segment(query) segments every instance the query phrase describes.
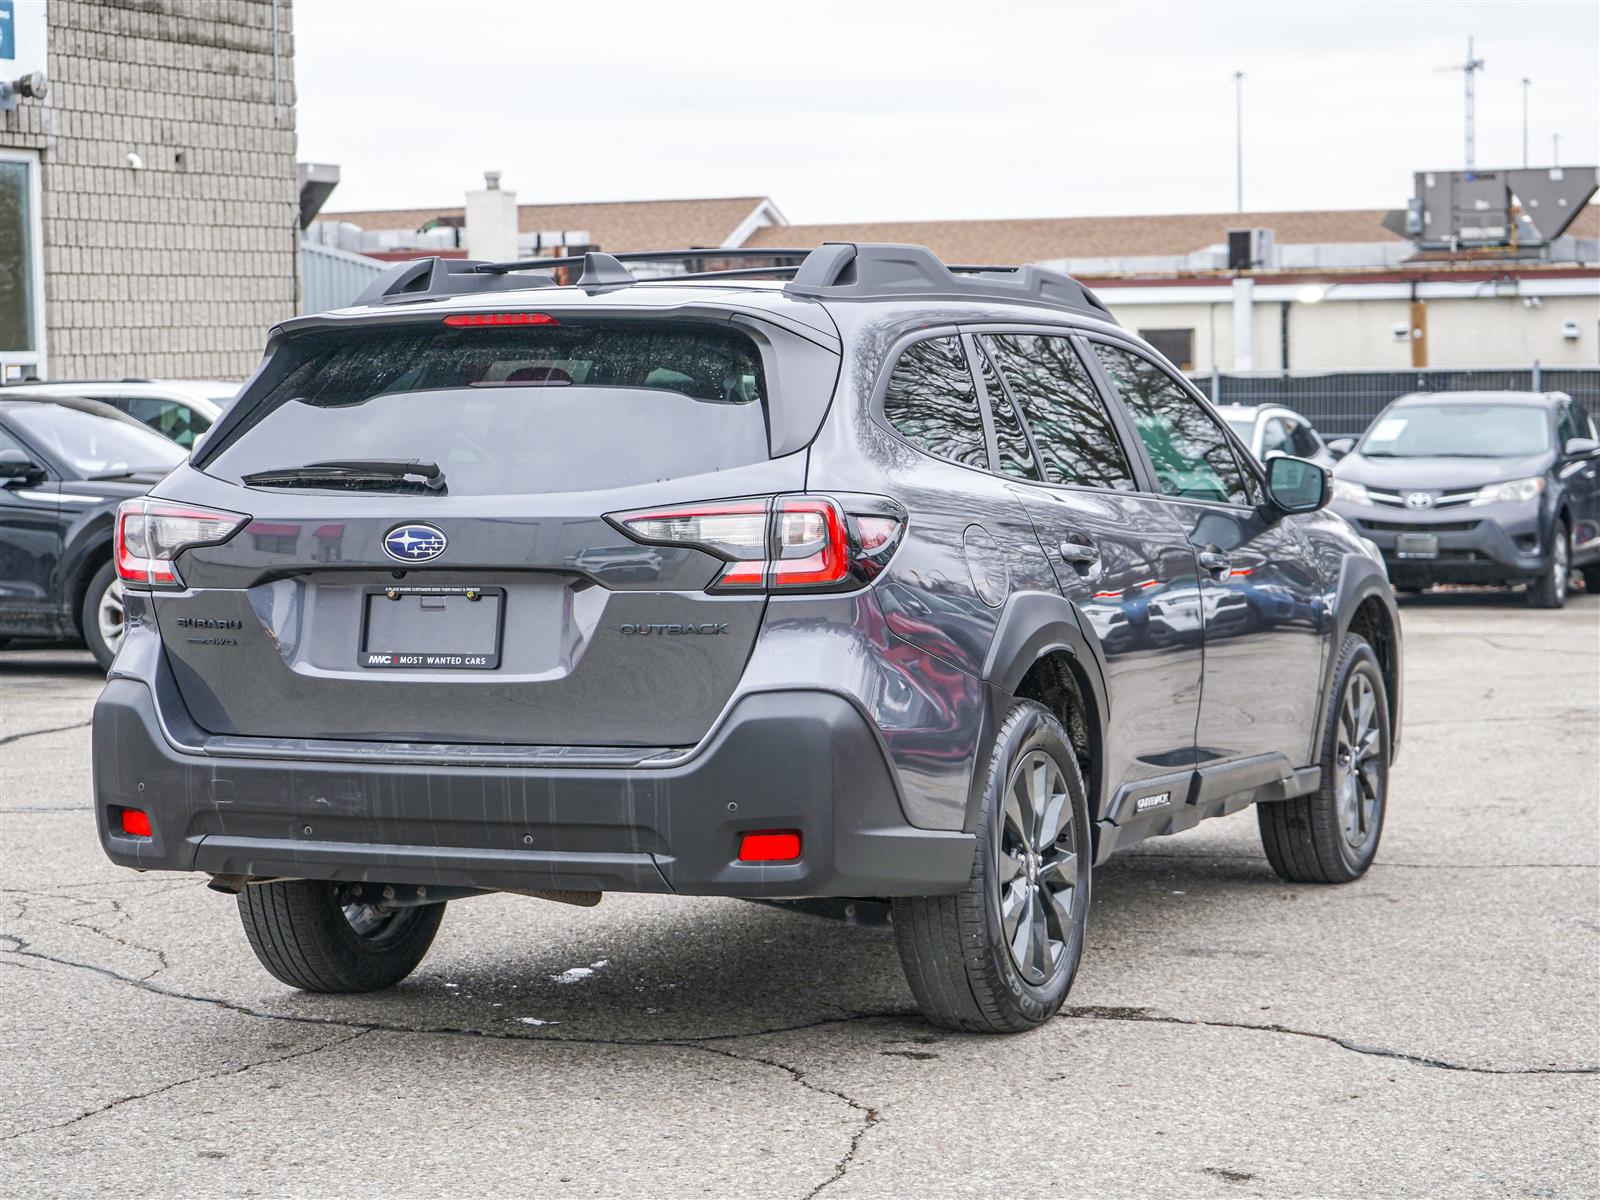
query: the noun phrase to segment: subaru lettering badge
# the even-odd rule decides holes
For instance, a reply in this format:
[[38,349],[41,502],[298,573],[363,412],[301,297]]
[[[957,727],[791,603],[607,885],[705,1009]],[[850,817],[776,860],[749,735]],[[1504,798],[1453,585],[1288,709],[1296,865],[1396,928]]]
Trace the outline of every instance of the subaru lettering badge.
[[1406,506],[1412,509],[1428,509],[1432,507],[1434,502],[1433,496],[1429,493],[1423,492],[1412,492],[1406,498]]
[[396,527],[386,534],[383,540],[383,550],[391,558],[401,562],[412,563],[431,561],[443,554],[447,546],[447,540],[443,532],[433,526],[424,524],[409,524]]

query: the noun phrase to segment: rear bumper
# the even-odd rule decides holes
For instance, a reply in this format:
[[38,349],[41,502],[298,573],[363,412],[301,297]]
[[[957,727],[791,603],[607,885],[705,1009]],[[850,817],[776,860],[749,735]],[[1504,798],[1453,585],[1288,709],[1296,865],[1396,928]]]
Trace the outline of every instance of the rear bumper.
[[[95,806],[102,847],[114,863],[136,869],[505,889],[662,892],[773,898],[941,894],[959,891],[969,879],[975,838],[966,832],[917,829],[907,823],[881,746],[862,716],[843,696],[815,691],[758,692],[739,703],[707,746],[691,760],[666,768],[579,768],[330,761],[211,755],[173,745],[164,733],[150,688],[136,679],[113,678],[95,706],[93,735]],[[742,833],[776,829],[800,831],[803,857],[791,864],[749,864],[736,861]],[[137,808],[150,814],[152,837],[121,834],[119,808]]]

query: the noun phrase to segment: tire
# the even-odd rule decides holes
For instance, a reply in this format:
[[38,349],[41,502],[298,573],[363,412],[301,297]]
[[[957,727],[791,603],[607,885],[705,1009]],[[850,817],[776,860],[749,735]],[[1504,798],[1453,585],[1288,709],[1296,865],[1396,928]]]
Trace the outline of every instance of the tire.
[[[897,946],[910,988],[922,1013],[933,1024],[958,1031],[991,1033],[1018,1032],[1041,1025],[1058,1011],[1068,994],[1082,955],[1090,893],[1092,845],[1085,788],[1074,751],[1060,722],[1043,706],[1030,700],[1014,703],[999,730],[989,766],[971,877],[964,891],[954,895],[894,899],[892,909]],[[1006,937],[1008,923],[1018,936]]]
[[1600,565],[1594,566],[1584,566],[1581,570],[1584,589],[1587,594],[1600,594]]
[[85,592],[80,613],[80,620],[83,637],[100,668],[108,670],[121,643],[123,623],[122,588],[113,563],[108,560],[91,577]]
[[[1346,883],[1363,876],[1376,855],[1386,811],[1391,745],[1390,718],[1381,670],[1375,653],[1365,638],[1349,633],[1342,646],[1329,695],[1319,763],[1323,779],[1316,793],[1294,799],[1264,803],[1257,806],[1258,823],[1266,856],[1280,878],[1295,883]],[[1349,763],[1352,750],[1359,752],[1352,767]]]
[[1529,606],[1544,609],[1558,609],[1564,606],[1569,589],[1571,549],[1570,532],[1565,521],[1558,521],[1554,527],[1552,542],[1551,562],[1548,569],[1530,585],[1527,595]]
[[249,885],[237,897],[239,913],[251,947],[262,965],[281,982],[305,991],[327,993],[369,992],[388,988],[409,976],[427,952],[442,920],[445,903],[396,909],[386,915],[356,901],[344,906],[349,886],[311,879]]

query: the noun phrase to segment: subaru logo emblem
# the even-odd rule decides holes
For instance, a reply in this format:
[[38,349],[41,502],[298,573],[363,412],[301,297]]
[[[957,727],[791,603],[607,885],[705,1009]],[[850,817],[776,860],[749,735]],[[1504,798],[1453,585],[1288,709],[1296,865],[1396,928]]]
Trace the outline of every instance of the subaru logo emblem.
[[1422,492],[1412,492],[1406,498],[1406,506],[1411,509],[1430,509],[1434,503],[1434,499],[1430,493]]
[[388,532],[383,539],[383,550],[388,556],[400,562],[413,563],[430,561],[442,555],[447,547],[447,539],[443,532],[433,526],[424,524],[409,524],[396,527]]

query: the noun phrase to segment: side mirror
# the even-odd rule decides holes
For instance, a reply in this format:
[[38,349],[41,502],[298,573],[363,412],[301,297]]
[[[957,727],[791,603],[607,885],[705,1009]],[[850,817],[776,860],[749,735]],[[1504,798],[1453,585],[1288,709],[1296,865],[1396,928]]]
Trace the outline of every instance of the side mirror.
[[1600,441],[1590,438],[1578,437],[1568,439],[1564,448],[1564,453],[1567,458],[1574,459],[1593,457],[1600,453]]
[[1327,451],[1335,460],[1342,459],[1353,450],[1356,439],[1349,437],[1341,437],[1330,440],[1325,443]]
[[20,450],[12,448],[0,450],[0,485],[27,484],[35,482],[46,477],[46,471]]
[[1331,491],[1331,474],[1325,468],[1311,461],[1287,456],[1277,456],[1267,462],[1267,493],[1272,503],[1282,511],[1290,513],[1312,512],[1323,508],[1329,500]]

